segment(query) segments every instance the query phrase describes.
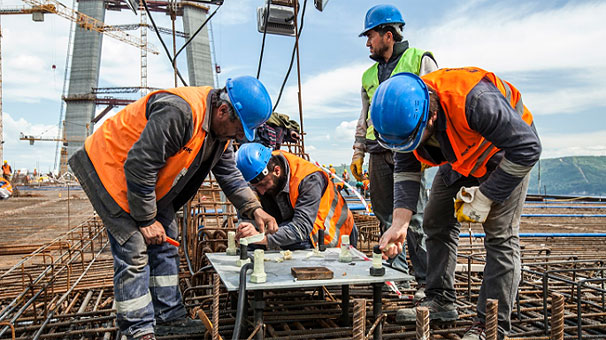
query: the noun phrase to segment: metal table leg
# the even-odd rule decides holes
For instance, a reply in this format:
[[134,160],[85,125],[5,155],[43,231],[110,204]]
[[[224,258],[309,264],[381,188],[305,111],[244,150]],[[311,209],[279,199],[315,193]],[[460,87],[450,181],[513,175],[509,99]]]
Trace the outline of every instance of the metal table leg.
[[[254,313],[254,323],[255,329],[258,325],[263,324],[263,315],[265,304],[263,297],[263,290],[256,290],[254,293],[253,309]],[[263,340],[264,336],[263,327],[256,333],[255,338],[257,340]]]
[[[385,283],[372,283],[373,291],[373,319],[375,320],[382,316],[382,287]],[[379,322],[374,330],[373,337],[374,340],[382,340],[382,322]]]
[[341,307],[342,311],[341,316],[339,320],[342,325],[344,326],[348,326],[352,323],[351,322],[349,315],[350,297],[350,289],[349,285],[342,285],[342,298]]

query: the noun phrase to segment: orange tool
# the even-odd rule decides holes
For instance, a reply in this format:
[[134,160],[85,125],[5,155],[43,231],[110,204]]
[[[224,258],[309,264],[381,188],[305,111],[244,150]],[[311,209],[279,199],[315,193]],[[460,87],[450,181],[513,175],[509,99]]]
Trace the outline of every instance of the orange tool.
[[180,245],[181,244],[177,241],[167,236],[166,238],[166,242],[176,247],[179,247]]

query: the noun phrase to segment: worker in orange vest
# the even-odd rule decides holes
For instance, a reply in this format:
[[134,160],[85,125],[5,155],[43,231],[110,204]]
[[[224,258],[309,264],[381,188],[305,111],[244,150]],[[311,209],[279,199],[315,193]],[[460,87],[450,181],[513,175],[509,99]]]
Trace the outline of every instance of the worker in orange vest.
[[[429,309],[429,317],[434,320],[453,321],[458,318],[454,281],[460,223],[481,223],[485,232],[486,263],[479,295],[475,322],[461,340],[485,339],[486,299],[498,299],[498,337],[503,340],[511,328],[511,312],[518,290],[521,270],[519,236],[520,217],[525,199],[531,170],[541,154],[541,143],[530,112],[523,103],[520,92],[512,85],[492,73],[476,67],[439,69],[421,77],[411,73],[400,73],[381,84],[377,90],[371,108],[377,140],[382,146],[394,151],[395,175],[393,225],[380,239],[381,250],[391,242],[397,245],[386,250],[386,255],[393,256],[400,250],[406,236],[409,222],[416,209],[423,165],[440,166],[431,187],[431,196],[424,212],[424,229],[427,234],[427,262],[431,264],[426,283],[426,298],[420,305]],[[396,321],[415,321],[416,310],[408,308],[397,311]]]
[[[299,157],[284,151],[272,151],[259,143],[249,143],[241,146],[236,155],[236,163],[245,180],[249,182],[259,195],[263,208],[275,217],[280,226],[276,233],[267,236],[256,245],[291,250],[314,248],[318,241],[318,230],[324,229],[324,244],[330,247],[338,247],[341,243],[341,235],[350,235],[350,243],[355,246],[358,233],[353,220],[353,216],[346,203],[327,173],[317,166]],[[236,237],[247,237],[259,233],[252,223],[240,223]]]
[[369,191],[370,186],[370,182],[368,173],[366,171],[364,174],[364,178],[362,182],[363,193],[367,198],[370,194],[370,189]]
[[11,166],[8,164],[7,160],[4,160],[4,162],[2,166],[2,173],[4,178],[8,181],[10,181],[11,180],[12,170]]
[[4,178],[0,178],[0,199],[6,199],[12,196],[13,192],[12,186],[10,182]]
[[156,335],[196,333],[204,326],[199,322],[188,318],[178,286],[179,262],[178,248],[166,243],[167,237],[177,238],[178,234],[175,212],[194,196],[211,169],[226,196],[233,203],[243,216],[256,221],[260,228],[275,232],[278,227],[274,218],[263,211],[260,202],[236,169],[232,144],[233,138],[254,140],[254,130],[269,118],[272,108],[271,99],[264,86],[254,77],[244,76],[227,80],[225,88],[215,89],[208,86],[175,88],[153,92],[127,106],[117,114],[110,118],[87,139],[83,148],[74,153],[68,162],[106,227],[114,260],[114,304],[120,332],[129,339],[152,340]]

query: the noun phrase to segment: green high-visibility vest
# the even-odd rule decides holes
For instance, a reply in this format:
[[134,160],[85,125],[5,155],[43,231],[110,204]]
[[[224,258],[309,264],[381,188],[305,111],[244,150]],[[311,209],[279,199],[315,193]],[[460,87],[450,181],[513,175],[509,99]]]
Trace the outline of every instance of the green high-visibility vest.
[[[407,48],[400,58],[390,77],[397,73],[406,72],[414,73],[419,75],[420,71],[422,58],[425,53],[432,53],[416,48]],[[370,105],[375,92],[379,85],[378,74],[378,63],[376,63],[365,71],[362,78],[362,84],[368,96]],[[371,140],[375,140],[374,129],[371,119],[370,107],[367,119],[367,126],[366,139]]]

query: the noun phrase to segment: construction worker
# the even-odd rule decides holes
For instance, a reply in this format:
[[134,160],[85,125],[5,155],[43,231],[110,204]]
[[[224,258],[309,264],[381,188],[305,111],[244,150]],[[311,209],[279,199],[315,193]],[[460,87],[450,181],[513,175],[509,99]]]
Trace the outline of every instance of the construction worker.
[[350,179],[347,169],[344,169],[342,174],[342,178],[344,182],[349,182]]
[[[485,233],[486,263],[477,305],[477,317],[474,324],[465,334],[464,340],[485,339],[486,299],[498,299],[498,336],[502,340],[511,329],[510,315],[520,280],[519,222],[527,190],[530,171],[541,154],[541,145],[531,114],[525,106],[517,89],[509,83],[480,68],[467,67],[455,69],[442,69],[421,77],[411,73],[402,73],[394,76],[379,86],[372,104],[373,121],[380,145],[395,151],[395,176],[404,178],[396,183],[392,227],[381,238],[380,245],[382,249],[390,242],[395,242],[398,247],[390,247],[385,254],[393,257],[404,241],[411,216],[415,211],[421,175],[421,164],[440,167],[434,179],[423,222],[427,237],[428,262],[433,265],[427,276],[427,299],[420,304],[429,308],[431,319],[451,321],[456,319],[454,278],[460,222],[482,223]],[[404,309],[397,312],[398,321],[414,320],[415,310]]]
[[363,193],[364,197],[368,197],[370,194],[370,190],[369,192],[370,186],[370,182],[369,178],[368,173],[365,173],[362,182]]
[[329,167],[328,169],[330,173],[331,182],[332,181],[334,182],[336,175],[336,170],[331,163],[330,165],[329,163]]
[[[421,75],[437,70],[437,65],[431,52],[409,47],[409,42],[403,40],[403,28],[405,23],[399,10],[392,5],[377,5],[368,10],[365,18],[364,29],[360,35],[367,38],[366,45],[370,50],[370,58],[376,62],[362,75],[362,109],[356,128],[351,169],[352,175],[362,182],[362,168],[365,152],[370,153],[369,167],[371,192],[370,197],[375,214],[380,222],[380,229],[383,234],[391,225],[393,206],[394,168],[392,152],[380,146],[375,140],[370,105],[377,87],[392,75],[402,72],[411,72]],[[427,267],[425,241],[425,236],[422,225],[422,214],[426,198],[426,192],[424,186],[420,190],[421,199],[407,239],[408,247],[417,285],[416,300],[424,298],[424,285]],[[408,272],[405,249],[402,254],[390,260],[392,266]],[[408,282],[402,285],[407,288]],[[396,177],[396,182],[402,179]]]
[[4,178],[0,178],[0,199],[8,199],[13,193],[12,185],[11,184],[8,180]]
[[342,181],[340,182],[338,182],[335,184],[338,191],[340,192],[345,191],[345,192],[347,195],[351,195],[351,194],[346,184],[346,182]]
[[4,162],[2,166],[2,172],[3,176],[6,180],[10,182],[12,173],[12,169],[7,160],[4,160]]
[[[269,235],[266,234],[264,240],[256,244],[272,248],[278,248],[292,250],[313,248],[317,244],[318,230],[325,229],[324,244],[330,247],[339,247],[341,242],[341,235],[350,235],[350,243],[355,246],[357,239],[357,231],[355,227],[352,214],[346,203],[327,173],[317,166],[299,157],[284,151],[272,151],[259,143],[247,143],[240,147],[236,155],[236,163],[244,178],[258,192],[263,209],[275,217],[280,226],[277,232]],[[241,223],[238,228],[236,238],[252,236],[259,233],[251,223]]]
[[187,317],[178,287],[178,249],[165,242],[167,237],[176,238],[178,234],[175,213],[195,194],[205,178],[211,170],[226,196],[239,210],[242,216],[255,220],[261,229],[277,230],[275,219],[263,211],[259,201],[237,170],[231,141],[236,138],[254,140],[254,129],[267,120],[271,113],[271,100],[264,86],[253,77],[245,76],[227,80],[225,88],[215,89],[208,87],[183,87],[153,92],[131,104],[109,119],[85,140],[85,145],[70,158],[69,164],[107,228],[114,261],[114,294],[118,325],[123,335],[130,339],[155,340],[154,334],[199,333],[203,326]]

